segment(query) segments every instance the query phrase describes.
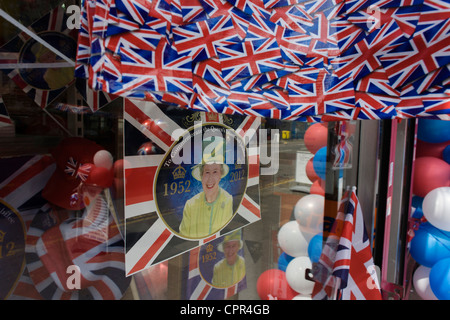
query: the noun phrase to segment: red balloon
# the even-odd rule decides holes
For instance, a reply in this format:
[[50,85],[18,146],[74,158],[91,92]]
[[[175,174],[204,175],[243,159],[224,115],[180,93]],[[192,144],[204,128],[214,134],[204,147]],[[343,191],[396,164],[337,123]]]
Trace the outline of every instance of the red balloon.
[[431,143],[423,141],[418,139],[417,142],[416,154],[416,158],[421,157],[434,157],[438,158],[443,159],[443,150],[444,150],[446,146],[450,145],[450,141],[446,141],[441,143]]
[[305,168],[306,174],[308,178],[311,182],[313,182],[320,178],[316,173],[313,166],[313,158],[311,158],[307,163]]
[[310,194],[316,194],[324,196],[325,195],[325,191],[324,184],[323,180],[319,178],[320,179],[315,180],[312,185],[310,189]]
[[288,283],[286,279],[286,275],[284,271],[277,269],[270,269],[263,272],[259,277],[257,281],[257,292],[261,300],[267,300],[275,299],[279,300],[292,300],[298,293],[291,288]]
[[114,179],[114,173],[113,171],[103,167],[97,167],[93,165],[92,166],[89,175],[86,180],[85,183],[87,185],[97,186],[103,188],[108,188],[113,185]]
[[304,137],[304,142],[306,147],[310,152],[314,154],[321,148],[327,145],[327,142],[328,130],[325,124],[318,123],[311,125],[306,131]]
[[413,185],[413,193],[420,197],[424,197],[431,191],[436,188],[441,187],[445,187],[450,186],[450,165],[443,160],[433,157],[420,157],[416,159],[414,164]]

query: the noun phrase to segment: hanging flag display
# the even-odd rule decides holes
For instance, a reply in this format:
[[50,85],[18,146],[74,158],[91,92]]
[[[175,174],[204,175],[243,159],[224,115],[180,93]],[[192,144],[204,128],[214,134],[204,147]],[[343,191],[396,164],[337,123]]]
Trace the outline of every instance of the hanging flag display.
[[450,6],[446,1],[422,0],[405,2],[361,0],[347,1],[301,1],[163,0],[141,1],[109,0],[85,0],[82,9],[83,20],[79,38],[76,70],[77,77],[88,78],[91,88],[116,95],[210,112],[259,116],[281,119],[316,122],[320,121],[422,117],[447,118],[449,111],[448,82],[446,76],[450,59],[449,28]]
[[349,300],[381,300],[381,292],[372,255],[371,245],[365,228],[363,216],[359,202],[355,192],[356,188],[354,186],[351,192],[347,191],[342,200],[336,218],[322,250],[319,260],[314,269],[314,275],[315,283],[312,298],[315,300],[332,300],[336,299]]
[[125,99],[124,112],[125,125],[124,130],[125,151],[124,162],[126,256],[126,274],[130,275],[175,256],[198,247],[260,219],[259,190],[259,156],[257,134],[260,124],[259,118],[184,110],[174,107],[168,109],[147,101]]

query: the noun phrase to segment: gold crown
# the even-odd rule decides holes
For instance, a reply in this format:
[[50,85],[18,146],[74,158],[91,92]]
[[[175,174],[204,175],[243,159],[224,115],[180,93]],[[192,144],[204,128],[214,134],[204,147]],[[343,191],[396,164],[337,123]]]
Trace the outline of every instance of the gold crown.
[[174,169],[172,173],[175,180],[178,179],[184,179],[186,174],[186,170],[180,165],[178,167]]
[[6,232],[3,232],[1,229],[0,231],[0,242],[3,242],[4,238],[6,234]]
[[208,252],[208,253],[213,251],[213,247],[214,248],[212,244],[210,243],[209,243],[206,248],[206,252]]

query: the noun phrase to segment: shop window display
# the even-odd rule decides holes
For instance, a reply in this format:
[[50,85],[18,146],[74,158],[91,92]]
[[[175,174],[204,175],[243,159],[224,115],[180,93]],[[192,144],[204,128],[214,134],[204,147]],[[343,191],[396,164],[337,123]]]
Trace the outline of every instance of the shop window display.
[[[165,94],[166,103],[154,103],[155,97],[123,98],[127,91],[111,92],[93,91],[87,79],[73,77],[74,70],[45,45],[27,37],[3,18],[1,34],[1,57],[16,57],[15,61],[0,62],[29,64],[50,63],[54,68],[2,68],[0,96],[0,269],[2,273],[0,295],[1,299],[76,300],[176,300],[184,299],[303,300],[319,299],[386,298],[393,282],[402,290],[397,299],[448,299],[448,242],[450,229],[447,217],[449,177],[448,126],[445,120],[403,119],[389,135],[383,132],[393,120],[339,121],[339,110],[324,122],[310,115],[296,121],[272,119],[266,111],[244,115],[199,111],[173,105],[175,101],[183,100],[186,96]],[[48,24],[68,17],[66,10],[72,1],[48,2],[37,10],[34,1],[0,2],[0,7],[17,20],[20,10],[34,12],[19,21],[41,35],[42,39],[72,60],[76,59],[77,32],[60,23]],[[371,295],[348,293],[337,288],[350,288],[352,283],[331,278],[322,258],[336,256],[336,245],[344,236],[365,247],[366,259],[373,268],[359,273]],[[395,267],[386,262],[387,253],[378,254],[388,245],[381,240],[389,231],[378,227],[390,225],[390,211],[384,212],[384,189],[382,171],[403,182],[404,198],[398,199],[398,233],[387,251],[395,252]],[[382,170],[384,152],[391,154],[381,140],[383,134],[400,139],[398,133],[405,123],[417,131],[417,148],[404,144],[404,163],[394,170],[400,160]],[[354,218],[350,226],[366,232],[361,243],[339,228],[351,210]],[[368,118],[375,113],[382,118],[393,114],[391,109],[364,110],[362,89],[359,85],[358,110]],[[361,161],[370,144],[374,144],[374,176],[364,172]],[[207,220],[189,224],[187,219],[204,209],[211,213]],[[365,128],[371,125],[378,128],[364,138]],[[369,195],[364,193],[367,183],[376,191]],[[270,91],[265,98],[280,102]],[[386,276],[387,271],[396,273],[395,281]],[[388,69],[390,56],[386,55],[383,65]],[[404,139],[414,141],[411,129]],[[214,199],[209,199],[209,189],[214,190]],[[334,84],[335,76],[324,77]],[[441,87],[435,87],[434,92],[439,96]],[[177,38],[184,26],[176,30]],[[216,179],[205,177],[216,173]],[[407,109],[396,110],[404,115]],[[381,266],[383,273],[374,272]]]

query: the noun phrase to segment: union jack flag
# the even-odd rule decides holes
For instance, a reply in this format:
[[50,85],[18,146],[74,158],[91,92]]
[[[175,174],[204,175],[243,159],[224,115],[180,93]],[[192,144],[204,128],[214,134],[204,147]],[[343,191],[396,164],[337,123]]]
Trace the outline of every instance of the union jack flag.
[[380,59],[383,66],[394,88],[398,88],[439,68],[450,63],[450,45],[448,41],[450,34],[450,20],[446,20],[437,26],[415,36],[410,40],[384,54]]
[[179,26],[173,29],[174,46],[179,54],[189,54],[195,62],[217,56],[216,48],[219,46],[230,43],[237,43],[242,40],[239,36],[230,16],[219,16],[219,17],[208,19],[185,25]]
[[304,29],[306,30],[307,34],[311,36],[311,40],[309,48],[308,57],[322,57],[328,60],[328,58],[333,58],[339,55],[339,51],[337,47],[337,40],[334,34],[335,33],[333,25],[329,23],[328,19],[324,12],[317,12],[314,17],[312,26],[305,26]]
[[155,51],[135,50],[123,47],[120,52],[121,60],[121,67],[122,83],[113,82],[110,88],[110,93],[117,95],[128,95],[132,92],[141,91],[180,91],[189,93],[192,92],[192,61],[190,56],[178,54],[165,38],[162,38],[159,43]]
[[[30,225],[27,240],[28,251],[27,256],[28,269],[30,277],[42,297],[47,300],[92,299],[118,300],[122,297],[130,282],[129,278],[115,276],[124,272],[123,240],[116,224],[110,213],[105,199],[100,194],[92,205],[86,208],[82,218],[67,217],[61,221],[55,219],[51,212],[39,212],[34,218]],[[69,276],[66,272],[67,267],[74,264],[80,266],[81,284],[81,290],[68,290],[67,285]],[[55,245],[58,241],[62,245]]]
[[332,64],[335,65],[335,76],[342,77],[348,75],[357,80],[382,66],[379,59],[385,52],[393,46],[401,44],[405,39],[403,33],[394,20],[389,23],[384,25],[379,29],[377,29],[371,33],[365,38],[349,49],[340,56],[334,59]]
[[78,177],[81,181],[85,181],[89,175],[91,169],[91,165],[89,164],[85,164],[77,163],[77,162],[73,157],[69,157],[64,172],[73,177],[78,179]]
[[120,52],[120,48],[123,47],[135,49],[148,50],[155,50],[162,36],[159,32],[151,28],[147,24],[143,24],[139,29],[131,31],[119,33],[115,35],[112,35],[106,38],[105,43],[105,47],[118,55]]
[[[131,275],[174,256],[193,249],[232,231],[233,226],[251,223],[260,219],[260,210],[259,201],[254,196],[259,193],[259,156],[256,148],[248,145],[248,177],[246,190],[242,198],[242,202],[228,225],[223,229],[207,238],[198,240],[189,240],[181,237],[167,227],[166,223],[157,212],[157,196],[154,184],[147,182],[157,180],[157,171],[167,153],[175,145],[173,134],[194,125],[194,120],[204,123],[223,125],[227,123],[225,115],[221,114],[202,112],[197,113],[192,110],[185,110],[185,121],[191,120],[190,126],[180,119],[179,110],[173,110],[175,116],[166,108],[162,109],[155,104],[139,100],[126,99],[124,109],[125,127],[134,129],[125,131],[125,150],[129,150],[124,157],[126,165],[124,171],[125,181],[126,257],[126,274]],[[233,130],[246,141],[250,141],[260,124],[260,119],[256,117],[237,117],[233,119]],[[131,134],[134,130],[139,132],[139,137],[145,137],[145,141],[150,141],[156,145],[160,151],[149,155],[138,155],[127,145],[134,143],[136,139]]]
[[448,79],[450,79],[450,65],[446,65],[436,70],[431,72],[425,76],[417,80],[412,83],[415,88],[419,94],[421,94],[430,89],[434,87],[439,85],[443,85],[448,86]]
[[383,68],[378,68],[366,76],[362,78],[356,83],[355,88],[356,91],[366,92],[368,93],[380,95],[386,95],[396,97],[400,97],[400,91],[392,87],[390,83],[385,71]]
[[117,9],[126,14],[130,17],[136,22],[142,25],[146,22],[149,15],[151,2],[144,0],[115,0],[115,5]]
[[307,56],[309,52],[309,48],[311,40],[311,36],[291,30],[287,28],[281,26],[277,26],[275,32],[276,40],[280,48],[283,59],[292,63],[296,65],[302,66],[307,60],[308,62]]
[[223,79],[222,74],[222,70],[221,66],[220,61],[217,56],[212,58],[208,59],[197,62],[193,68],[193,74],[205,79],[205,80],[210,82],[220,87],[229,89],[230,85]]
[[272,8],[284,7],[286,6],[295,5],[309,0],[263,0],[264,6],[269,9]]
[[333,36],[337,42],[338,50],[340,55],[348,49],[353,46],[357,43],[365,38],[364,30],[358,27],[354,24],[349,22],[347,19],[341,18],[336,18],[330,21],[331,27],[333,31]]
[[320,69],[312,67],[303,67],[299,70],[283,76],[273,81],[273,83],[280,87],[284,89],[288,89],[289,85],[294,85],[297,83],[303,84],[314,83],[317,81],[319,75]]
[[183,24],[191,23],[207,19],[208,17],[207,13],[204,9],[202,5],[202,1],[200,0],[180,0],[181,9]]
[[443,21],[450,18],[450,5],[448,1],[442,0],[424,0],[421,6],[420,11],[420,16],[418,24],[416,28],[416,34],[423,32],[434,27],[435,25],[439,24]]
[[278,44],[275,40],[268,41],[264,40],[253,40],[220,47],[218,49],[218,55],[222,69],[222,75],[225,81],[229,82],[262,73],[284,68],[284,64]]
[[313,17],[306,11],[302,5],[293,5],[295,6],[290,6],[275,8],[273,9],[270,17],[270,21],[295,31],[300,32],[306,33],[302,26],[309,25],[309,26],[313,25]]
[[251,19],[251,15],[249,15],[238,9],[227,1],[223,0],[199,0],[201,3],[205,11],[210,18],[214,18],[225,15],[226,16],[230,16],[237,31],[238,35],[242,40],[246,37],[250,19]]
[[366,31],[370,32],[384,24],[388,23],[391,20],[395,20],[400,28],[408,38],[414,34],[414,33],[420,17],[422,5],[410,6],[405,7],[381,9],[372,5],[369,7],[358,11],[349,15],[347,19],[351,23]]
[[314,277],[316,281],[312,295],[313,300],[327,300],[331,299],[352,300],[381,300],[381,293],[373,261],[370,241],[365,228],[363,217],[359,201],[355,193],[355,187],[350,194],[345,194],[341,202],[338,213],[331,231],[327,238],[320,258],[314,269],[315,269]]
[[448,114],[450,110],[450,98],[448,92],[445,87],[440,89],[434,90],[430,92],[423,94],[422,100],[424,107],[426,113],[433,115],[444,114]]
[[366,92],[355,92],[355,103],[357,108],[361,108],[379,110],[386,110],[392,107],[395,111],[395,108],[400,101],[400,97],[394,97],[383,95],[378,95]]
[[269,19],[270,17],[270,11],[266,9],[265,4],[264,6],[263,0],[248,0],[244,1],[240,0],[226,0],[229,2],[234,6],[245,13],[253,16],[257,16],[261,17],[265,19]]
[[315,82],[306,84],[296,83],[288,85],[289,101],[291,105],[291,109],[300,112],[301,115],[319,115],[342,110],[353,109],[355,101],[355,96],[353,83],[353,79],[349,77],[341,79],[329,74],[325,71],[321,70]]
[[424,106],[422,101],[422,97],[417,91],[413,85],[407,85],[402,88],[400,97],[402,98],[396,107],[397,112],[400,118],[408,118],[415,117],[420,114],[424,112]]

